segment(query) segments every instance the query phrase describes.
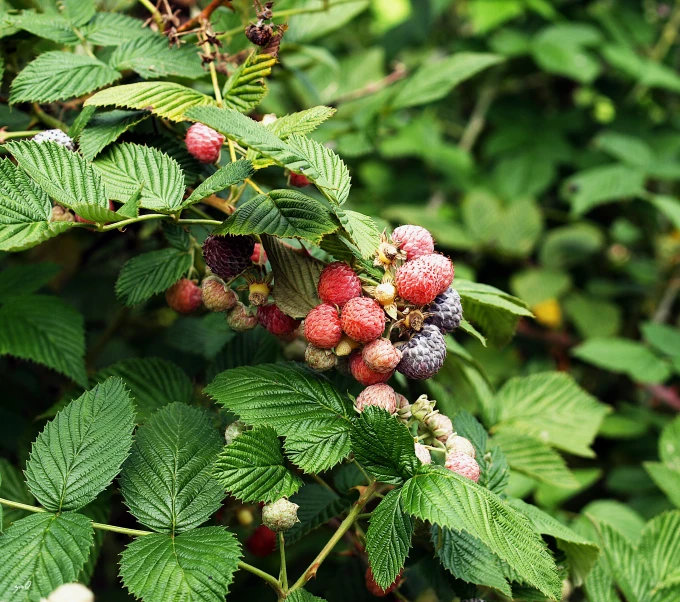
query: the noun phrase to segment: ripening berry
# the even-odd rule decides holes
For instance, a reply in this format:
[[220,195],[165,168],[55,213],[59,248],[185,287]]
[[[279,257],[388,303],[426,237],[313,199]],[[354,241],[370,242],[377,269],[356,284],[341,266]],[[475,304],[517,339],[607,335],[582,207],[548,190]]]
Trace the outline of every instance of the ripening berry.
[[426,305],[430,303],[450,286],[454,276],[454,269],[451,260],[441,254],[432,254],[419,257],[402,265],[396,272],[395,281],[399,296],[411,303],[418,305]]
[[425,418],[425,425],[431,432],[434,437],[444,443],[446,442],[449,437],[453,434],[453,425],[451,419],[444,415],[439,413],[433,413]]
[[340,342],[343,332],[340,317],[335,306],[325,304],[321,304],[310,311],[306,317],[304,323],[304,335],[308,342],[318,348],[325,349],[330,349],[336,346]]
[[342,329],[348,336],[357,341],[362,342],[369,342],[381,336],[385,328],[386,317],[382,308],[374,300],[367,297],[356,297],[349,300],[344,306],[341,313],[341,317]]
[[270,41],[273,35],[273,28],[268,23],[259,23],[255,24],[251,24],[246,27],[245,33],[247,38],[254,44],[261,47],[266,46]]
[[203,303],[208,310],[212,312],[226,312],[233,308],[238,302],[238,297],[234,291],[226,286],[223,280],[215,276],[209,276],[202,281],[202,293]]
[[300,326],[300,321],[290,317],[286,314],[274,303],[257,307],[257,316],[259,323],[271,333],[277,336],[284,336],[292,333]]
[[188,130],[186,136],[185,141],[188,152],[198,160],[204,163],[215,163],[219,159],[221,148],[225,140],[224,136],[218,132],[207,126],[199,123],[194,123]]
[[166,290],[166,300],[169,306],[178,313],[185,314],[190,314],[197,310],[202,304],[202,290],[197,284],[187,278],[183,278]]
[[358,350],[353,352],[349,359],[349,366],[351,374],[358,382],[365,386],[387,382],[394,372],[382,373],[371,370],[364,362],[362,356],[361,351]]
[[337,305],[341,307],[350,299],[361,296],[362,289],[360,279],[348,264],[343,262],[333,262],[325,267],[321,273],[318,285],[318,292],[321,302],[332,305]]
[[480,475],[480,467],[474,458],[464,453],[455,452],[453,453],[447,454],[445,462],[446,468],[454,472],[475,482],[478,482]]
[[423,445],[419,443],[415,443],[415,453],[418,459],[424,464],[432,464],[432,459],[429,450]]
[[392,304],[395,300],[396,296],[396,289],[395,285],[390,282],[384,282],[376,286],[374,294],[375,299],[383,306],[387,306]]
[[385,589],[382,589],[376,582],[370,567],[369,567],[366,572],[365,576],[366,588],[374,597],[384,597],[398,588],[401,581],[401,573],[396,577],[394,582]]
[[434,251],[434,241],[432,236],[429,231],[422,227],[414,225],[402,225],[395,229],[392,235],[393,242],[399,246],[400,250],[406,252],[408,261],[412,260],[424,255],[432,254]]
[[355,403],[355,408],[361,413],[367,406],[375,406],[386,410],[391,414],[395,412],[397,408],[397,403],[395,391],[392,387],[386,384],[376,384],[367,387],[357,396]]
[[305,360],[309,367],[317,371],[325,371],[334,368],[338,362],[338,358],[334,352],[330,349],[321,349],[309,344],[305,351]]
[[268,556],[276,550],[276,533],[275,533],[265,525],[260,525],[246,541],[246,547],[255,556],[263,558]]
[[274,532],[281,532],[289,530],[295,523],[300,522],[297,516],[298,505],[289,501],[284,497],[272,503],[266,504],[262,509],[262,516],[263,524]]
[[393,345],[389,339],[384,338],[380,338],[366,344],[362,351],[362,356],[364,361],[369,368],[377,372],[393,372],[401,360],[402,355],[400,351]]
[[436,326],[429,324],[425,324],[420,332],[415,333],[407,343],[398,347],[402,353],[402,359],[396,369],[410,379],[426,379],[435,375],[440,369],[444,363],[447,351],[444,337]]
[[252,312],[243,303],[238,302],[236,306],[226,314],[226,323],[234,332],[244,332],[253,329],[258,323],[258,318],[256,314]]
[[206,264],[214,274],[226,280],[230,280],[245,271],[251,264],[251,259],[254,249],[254,240],[249,236],[238,235],[234,236],[230,235],[223,236],[217,235],[212,235],[207,237],[203,244],[203,254]]
[[256,281],[249,284],[249,300],[250,304],[257,307],[266,304],[270,296],[271,290],[267,282],[258,282]]
[[475,458],[476,454],[475,448],[468,439],[458,435],[452,434],[445,441],[447,453],[460,453],[468,455],[473,458]]
[[47,598],[47,602],[94,602],[94,594],[85,586],[79,583],[67,583],[60,586],[51,593]]
[[75,145],[73,140],[66,133],[59,129],[52,129],[37,133],[32,139],[34,142],[41,143],[49,141],[64,147],[70,151],[75,151]]
[[267,255],[261,243],[256,242],[254,246],[253,252],[251,256],[251,260],[254,264],[264,266],[267,262]]
[[290,185],[295,187],[302,188],[310,185],[311,181],[303,174],[291,173],[289,177],[289,181]]

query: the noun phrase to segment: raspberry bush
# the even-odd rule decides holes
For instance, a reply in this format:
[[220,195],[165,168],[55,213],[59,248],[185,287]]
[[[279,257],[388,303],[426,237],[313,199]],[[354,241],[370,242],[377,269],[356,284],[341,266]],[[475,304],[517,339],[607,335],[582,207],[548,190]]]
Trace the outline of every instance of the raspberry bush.
[[[539,87],[552,111],[567,96],[601,124],[614,109],[591,85],[601,68],[594,50],[619,76],[640,77],[627,101],[661,121],[665,104],[654,90],[680,91],[680,79],[664,62],[680,29],[680,8],[646,2],[660,21],[660,40],[645,59],[626,45],[650,40],[650,29],[629,31],[635,10],[626,4],[621,19],[606,2],[558,3],[570,21],[543,0],[373,3],[364,0],[128,2],[81,0],[0,1],[0,65],[3,69],[0,141],[0,373],[5,393],[0,411],[0,601],[43,602],[139,599],[145,602],[247,600],[324,601],[386,599],[430,601],[587,600],[591,602],[672,602],[680,598],[676,559],[680,553],[679,424],[654,404],[680,409],[677,390],[666,382],[679,373],[680,335],[670,323],[679,289],[675,275],[631,312],[653,314],[641,327],[627,325],[625,338],[616,296],[640,296],[652,281],[649,259],[622,269],[653,219],[680,227],[672,183],[677,177],[677,134],[638,136],[640,115],[635,114],[579,154],[568,139],[582,133],[583,120],[565,111],[560,120],[508,103],[493,111],[494,101],[536,87],[522,62],[530,54],[540,68]],[[607,258],[618,271],[608,280],[591,271],[601,244],[600,222],[569,221],[618,198],[638,198],[628,217],[596,216],[613,228]],[[677,231],[654,242],[658,271],[677,268]],[[403,58],[391,74],[374,74],[386,53]],[[578,170],[558,187],[558,169],[572,160]],[[486,127],[494,128],[478,154],[474,147]],[[435,54],[406,51],[417,39]],[[618,441],[614,452],[595,440],[598,435]],[[558,77],[581,83],[566,93]],[[570,203],[571,215],[556,206],[558,197]],[[602,165],[601,150],[621,163]],[[625,373],[638,387],[611,379]],[[662,429],[657,453],[652,431]]]

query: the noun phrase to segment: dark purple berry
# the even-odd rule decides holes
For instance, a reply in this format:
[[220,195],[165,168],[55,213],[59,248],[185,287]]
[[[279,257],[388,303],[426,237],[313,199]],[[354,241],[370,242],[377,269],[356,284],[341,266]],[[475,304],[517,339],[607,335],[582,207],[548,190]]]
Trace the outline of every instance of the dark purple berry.
[[206,264],[214,274],[225,280],[229,280],[239,275],[251,265],[251,258],[254,248],[254,240],[248,236],[226,236],[210,235],[203,244],[203,253]]
[[437,296],[431,304],[426,308],[426,312],[431,314],[425,321],[426,324],[432,324],[438,327],[444,334],[452,332],[459,326],[462,319],[462,306],[460,296],[453,288],[449,287],[447,290]]
[[428,379],[437,373],[441,368],[445,360],[447,351],[444,337],[437,326],[430,324],[425,324],[422,330],[414,335],[407,343],[399,347],[402,353],[402,358],[396,369],[410,379]]

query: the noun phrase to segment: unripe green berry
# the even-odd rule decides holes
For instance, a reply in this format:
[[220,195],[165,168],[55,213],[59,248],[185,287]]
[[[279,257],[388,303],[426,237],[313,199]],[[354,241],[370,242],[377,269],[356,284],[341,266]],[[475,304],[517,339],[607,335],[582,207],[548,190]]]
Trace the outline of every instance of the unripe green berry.
[[262,516],[263,524],[271,530],[275,532],[283,532],[293,527],[295,523],[300,522],[297,516],[298,505],[289,501],[285,498],[281,498],[275,502],[265,505],[262,510]]

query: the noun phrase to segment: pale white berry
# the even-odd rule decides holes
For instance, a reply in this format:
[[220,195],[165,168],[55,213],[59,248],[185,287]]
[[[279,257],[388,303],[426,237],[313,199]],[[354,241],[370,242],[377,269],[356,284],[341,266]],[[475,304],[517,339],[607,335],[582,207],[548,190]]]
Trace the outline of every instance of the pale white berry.
[[425,422],[426,427],[431,431],[433,436],[442,442],[445,443],[449,437],[453,432],[453,425],[450,419],[445,415],[438,413],[433,413],[426,417]]
[[475,448],[469,440],[463,437],[454,434],[448,437],[446,441],[446,447],[447,453],[463,453],[475,458],[476,456]]
[[431,464],[432,460],[429,450],[423,445],[419,443],[415,443],[415,453],[418,459],[424,464]]
[[94,602],[94,595],[87,587],[79,583],[68,583],[60,586],[51,593],[47,598],[47,602]]
[[228,425],[225,430],[225,439],[226,445],[230,445],[245,429],[243,423],[237,421]]
[[297,516],[297,510],[300,506],[291,502],[285,498],[281,498],[275,502],[265,505],[262,510],[262,520],[264,525],[274,532],[283,532],[293,527],[295,523],[300,522]]
[[42,143],[48,141],[50,141],[65,147],[68,151],[75,151],[75,145],[72,139],[64,132],[58,129],[54,129],[41,132],[32,137],[33,142]]

